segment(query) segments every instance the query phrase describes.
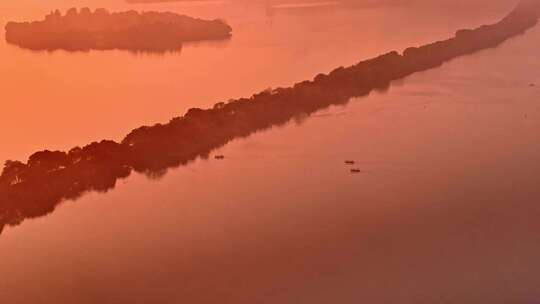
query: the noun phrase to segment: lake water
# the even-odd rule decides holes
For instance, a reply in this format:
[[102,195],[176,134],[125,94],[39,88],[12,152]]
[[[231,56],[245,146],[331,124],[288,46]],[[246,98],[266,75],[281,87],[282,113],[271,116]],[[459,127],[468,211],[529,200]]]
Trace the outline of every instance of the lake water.
[[[351,100],[346,106],[337,106],[290,124],[235,141],[215,152],[226,156],[225,160],[198,160],[155,179],[135,174],[107,193],[91,193],[75,202],[66,202],[49,216],[23,222],[20,226],[8,228],[0,235],[0,303],[32,304],[39,303],[376,303],[532,303],[540,297],[540,234],[540,187],[540,143],[537,136],[540,129],[540,26],[498,47],[455,60],[437,69],[419,73],[393,84],[389,91]],[[221,1],[131,5],[118,1],[49,1],[19,0],[0,3],[0,22],[37,19],[52,9],[92,3],[91,7],[107,6],[112,10],[169,10],[203,18],[224,18],[235,28],[231,41],[193,44],[174,54],[134,54],[122,51],[79,52],[32,52],[0,42],[0,140],[0,159],[24,159],[39,149],[65,149],[106,138],[118,140],[136,126],[166,121],[192,107],[208,107],[219,101],[248,95],[269,87],[287,86],[342,65],[347,65],[392,50],[398,50],[451,36],[456,29],[493,22],[510,10],[512,2],[493,3],[487,8],[470,3],[442,6],[350,6],[327,1],[325,6],[313,7],[284,2],[272,7],[251,1],[225,2]],[[362,173],[353,175],[343,161],[352,158]]]

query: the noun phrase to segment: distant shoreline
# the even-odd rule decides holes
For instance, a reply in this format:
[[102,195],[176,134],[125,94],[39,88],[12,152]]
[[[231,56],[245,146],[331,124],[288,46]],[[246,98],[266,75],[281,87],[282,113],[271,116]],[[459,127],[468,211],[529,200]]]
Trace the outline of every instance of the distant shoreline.
[[162,52],[178,50],[182,48],[183,43],[192,42],[227,39],[231,37],[232,29],[228,24],[221,20],[204,20],[167,12],[140,12],[133,11],[110,13],[104,9],[98,9],[93,12],[87,8],[79,10],[72,8],[63,15],[57,10],[46,16],[44,20],[32,22],[9,22],[6,26],[6,42],[24,48],[34,50],[57,50],[78,51],[119,49],[137,52]]
[[437,67],[455,58],[498,46],[505,41],[520,34],[537,25],[540,14],[540,0],[522,0],[513,11],[497,23],[472,29],[458,30],[454,37],[422,46],[408,48],[401,54],[394,51],[349,67],[340,67],[327,74],[319,74],[312,80],[300,82],[291,87],[264,91],[249,97],[218,103],[211,109],[190,109],[184,116],[174,118],[168,123],[141,127],[132,131],[119,143],[112,141],[95,142],[84,147],[76,147],[67,152],[55,151],[43,151],[33,154],[26,163],[18,161],[7,161],[0,177],[0,234],[4,227],[18,225],[26,219],[43,216],[53,211],[64,200],[76,199],[90,191],[104,192],[114,188],[118,180],[127,177],[134,171],[153,176],[162,176],[170,168],[178,167],[200,157],[207,158],[213,150],[222,146],[235,139],[249,136],[254,133],[284,124],[297,117],[308,115],[332,105],[343,104],[353,97],[365,96],[374,90],[388,88],[392,81],[403,78],[412,74]]

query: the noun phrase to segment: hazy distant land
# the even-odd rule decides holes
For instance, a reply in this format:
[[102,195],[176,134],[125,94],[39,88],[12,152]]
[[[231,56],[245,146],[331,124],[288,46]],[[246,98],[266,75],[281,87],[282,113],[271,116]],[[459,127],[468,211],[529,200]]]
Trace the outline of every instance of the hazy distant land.
[[158,177],[169,168],[177,167],[199,157],[208,157],[211,151],[231,141],[277,125],[281,125],[296,117],[308,115],[332,105],[345,103],[352,97],[364,96],[374,90],[387,88],[392,82],[417,72],[437,67],[449,60],[485,49],[495,47],[537,25],[540,14],[540,0],[522,0],[516,8],[499,22],[474,29],[459,30],[454,37],[419,47],[408,48],[401,54],[394,51],[349,67],[340,67],[327,74],[320,74],[313,79],[298,83],[291,87],[264,91],[249,97],[218,103],[211,109],[190,109],[184,116],[174,118],[168,123],[141,127],[132,131],[119,143],[112,141],[95,142],[84,147],[75,147],[68,152],[54,151],[43,151],[33,154],[26,163],[15,161],[7,161],[0,177],[0,233],[5,226],[17,225],[26,219],[45,215],[53,211],[60,202],[67,199],[75,199],[89,191],[106,191],[115,187],[117,181],[130,175],[134,171]]
[[222,20],[203,20],[167,12],[146,12],[140,13],[133,11],[110,13],[104,9],[98,9],[93,12],[89,8],[84,8],[79,11],[75,8],[71,8],[64,16],[57,10],[46,16],[44,20],[32,22],[9,22],[6,26],[6,38],[7,42],[26,48],[34,50],[88,50],[95,49],[99,50],[118,49],[137,51],[164,51],[180,49],[184,42],[227,39],[231,36],[232,28]]

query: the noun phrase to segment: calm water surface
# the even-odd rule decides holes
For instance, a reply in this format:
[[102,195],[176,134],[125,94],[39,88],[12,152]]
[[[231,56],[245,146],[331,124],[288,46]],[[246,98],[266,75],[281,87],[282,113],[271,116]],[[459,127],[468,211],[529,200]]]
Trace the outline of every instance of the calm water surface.
[[317,8],[272,10],[256,1],[236,0],[235,4],[225,1],[220,1],[133,5],[125,4],[124,0],[9,0],[0,2],[0,28],[7,21],[38,20],[57,7],[64,11],[70,7],[107,7],[114,12],[128,9],[173,11],[203,18],[224,18],[234,27],[234,38],[224,42],[209,42],[187,45],[179,53],[163,55],[155,54],[132,54],[126,51],[56,52],[33,52],[5,44],[3,29],[0,33],[0,95],[2,109],[0,115],[1,161],[8,159],[25,159],[33,152],[47,148],[65,150],[97,140],[108,139],[119,140],[131,130],[142,125],[168,121],[172,117],[184,114],[190,107],[209,107],[217,102],[250,95],[270,87],[288,86],[343,65],[349,65],[385,52],[448,37],[458,28],[473,26],[493,21],[505,13],[511,5],[493,5],[485,12],[470,11],[475,5],[466,6],[469,10],[455,8],[455,14],[441,13],[434,9],[407,8],[402,6],[376,7],[369,9],[347,9],[335,5]]
[[[453,61],[441,68],[414,75],[394,84],[388,92],[378,92],[281,127],[230,143],[215,153],[227,155],[225,161],[199,160],[152,180],[137,174],[119,183],[116,189],[105,194],[90,193],[76,202],[66,202],[52,214],[4,231],[0,238],[0,303],[362,303],[534,303],[540,296],[540,228],[539,217],[540,143],[537,136],[540,129],[540,27],[501,46]],[[138,125],[165,121],[191,107],[207,107],[220,100],[247,95],[267,87],[284,86],[380,53],[447,37],[456,29],[494,21],[508,9],[508,5],[493,5],[487,10],[470,9],[451,10],[393,7],[347,10],[342,8],[269,10],[259,5],[240,3],[128,5],[102,2],[108,7],[171,10],[204,17],[225,17],[235,28],[234,38],[226,43],[189,45],[177,54],[132,54],[122,51],[78,53],[34,53],[0,43],[2,115],[0,120],[1,158],[25,158],[37,148],[66,148],[104,138],[118,139]],[[37,18],[50,9],[83,3],[25,1],[0,4],[1,20]],[[364,173],[352,175],[342,161],[353,158]]]

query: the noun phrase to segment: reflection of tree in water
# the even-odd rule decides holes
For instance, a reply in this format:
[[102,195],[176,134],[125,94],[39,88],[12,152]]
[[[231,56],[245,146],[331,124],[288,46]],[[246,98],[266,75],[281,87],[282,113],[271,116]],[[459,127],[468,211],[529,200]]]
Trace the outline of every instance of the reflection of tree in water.
[[63,17],[58,10],[46,16],[44,21],[18,23],[10,22],[6,25],[6,40],[21,47],[34,50],[59,50],[78,51],[120,49],[136,52],[166,52],[180,50],[184,42],[227,39],[231,37],[231,27],[222,20],[203,20],[173,13],[147,12],[139,13],[134,11],[111,13],[104,9],[98,9],[92,12],[86,7],[79,11],[72,7]]
[[82,148],[77,147],[67,152],[44,151],[33,154],[26,163],[8,160],[0,177],[0,232],[7,226],[19,225],[25,219],[43,216],[53,211],[62,200],[75,200],[88,191],[104,192],[114,188],[118,179],[127,177],[134,171],[143,173],[152,178],[163,176],[168,169],[184,165],[198,157],[206,158],[215,149],[234,139],[248,136],[256,132],[284,124],[294,118],[301,118],[331,105],[346,103],[351,97],[362,96],[373,90],[383,90],[389,87],[391,81],[402,78],[415,72],[435,67],[453,58],[487,48],[494,47],[511,37],[519,34],[538,23],[539,0],[525,0],[511,13],[498,23],[471,30],[459,30],[455,37],[420,47],[406,49],[403,55],[392,52],[347,68],[340,67],[327,75],[321,73],[312,81],[304,81],[291,87],[264,91],[247,98],[218,103],[211,109],[191,109],[182,117],[175,118],[166,124],[141,127],[132,131],[119,143],[112,141],[96,142]]

